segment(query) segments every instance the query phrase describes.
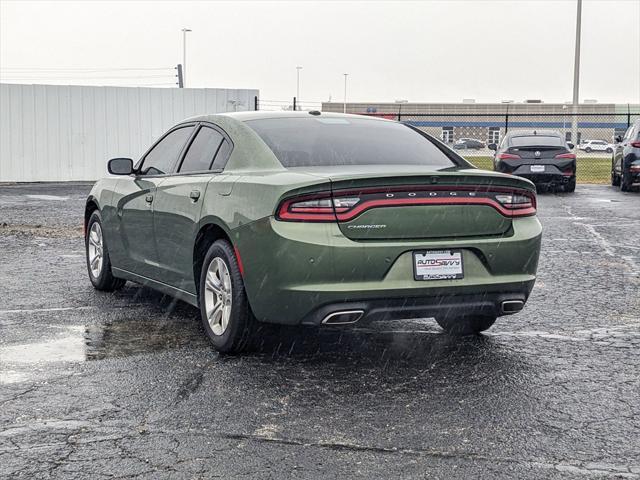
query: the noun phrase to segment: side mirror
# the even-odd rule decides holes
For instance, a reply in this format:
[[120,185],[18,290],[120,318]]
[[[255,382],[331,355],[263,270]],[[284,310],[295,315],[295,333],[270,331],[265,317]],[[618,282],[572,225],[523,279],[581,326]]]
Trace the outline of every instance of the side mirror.
[[567,145],[570,150],[575,148],[575,145],[571,142],[567,142]]
[[497,150],[497,144],[495,143],[489,143],[487,146],[488,149],[493,150]]
[[133,160],[129,158],[113,158],[108,161],[107,168],[109,173],[115,175],[130,175],[133,171]]
[[622,136],[620,135],[615,136],[615,139],[614,139],[616,143],[621,143],[622,141]]

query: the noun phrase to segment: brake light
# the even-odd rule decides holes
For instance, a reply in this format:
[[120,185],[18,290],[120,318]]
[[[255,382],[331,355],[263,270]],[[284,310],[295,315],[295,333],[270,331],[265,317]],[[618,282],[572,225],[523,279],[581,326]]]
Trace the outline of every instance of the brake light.
[[502,205],[506,208],[513,210],[524,209],[530,209],[534,207],[534,200],[532,196],[521,194],[500,194],[495,196],[496,200]]
[[328,192],[312,196],[295,198],[283,202],[278,210],[278,217],[283,220],[319,222],[336,221],[335,213],[343,213],[349,210],[359,202],[360,198],[353,196],[331,198],[331,194]]
[[630,145],[635,148],[640,148],[640,141],[633,141],[635,142],[630,142]]
[[572,153],[562,153],[564,154],[559,154],[554,157],[557,159],[571,159],[575,160],[576,158],[576,154]]
[[507,153],[501,153],[497,155],[497,159],[501,160],[508,159],[519,159],[521,158],[519,155]]
[[277,209],[276,218],[284,221],[319,222],[350,221],[370,209],[385,207],[400,207],[424,205],[479,205],[490,206],[506,217],[533,215],[536,213],[536,200],[535,193],[520,189],[497,187],[470,187],[406,186],[381,189],[371,188],[354,191],[336,191],[333,198],[329,192],[290,198],[283,201]]

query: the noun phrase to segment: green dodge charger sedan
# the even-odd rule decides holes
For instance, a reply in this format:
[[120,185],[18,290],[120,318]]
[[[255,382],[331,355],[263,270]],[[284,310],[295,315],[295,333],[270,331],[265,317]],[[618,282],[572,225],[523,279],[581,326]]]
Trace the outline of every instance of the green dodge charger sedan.
[[534,285],[541,240],[541,226],[537,218],[535,186],[527,180],[495,172],[478,170],[434,138],[410,126],[380,118],[315,112],[247,112],[200,116],[183,121],[164,134],[135,164],[128,158],[111,159],[107,167],[112,176],[96,182],[86,202],[85,232],[88,276],[96,289],[109,291],[122,287],[127,280],[143,284],[199,307],[203,325],[214,346],[221,352],[238,352],[247,347],[260,322],[294,325],[333,326],[394,319],[432,317],[450,334],[465,335],[487,330],[499,316],[521,311]]

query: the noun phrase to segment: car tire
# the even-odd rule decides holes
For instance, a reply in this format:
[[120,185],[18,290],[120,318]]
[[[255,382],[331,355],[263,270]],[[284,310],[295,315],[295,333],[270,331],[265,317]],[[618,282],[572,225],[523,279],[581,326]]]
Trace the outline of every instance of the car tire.
[[575,192],[576,184],[576,177],[574,176],[575,177],[571,177],[564,187],[564,191],[568,193],[572,193]]
[[458,318],[436,318],[436,321],[444,331],[450,335],[457,336],[461,336],[474,335],[486,330],[492,326],[496,320],[495,316],[479,316],[473,316]]
[[589,147],[586,147],[584,151],[587,153],[591,153],[592,151],[593,150]]
[[248,348],[256,330],[257,321],[251,311],[245,289],[240,267],[233,248],[229,242],[224,240],[218,240],[210,246],[203,263],[200,276],[198,296],[202,323],[203,327],[216,350],[222,353],[230,354],[243,352]]
[[126,280],[114,277],[112,271],[110,259],[107,246],[104,238],[101,214],[97,209],[91,215],[87,224],[85,236],[85,249],[87,269],[90,280],[95,289],[102,291],[113,291],[121,288],[125,285]]
[[623,171],[620,177],[620,181],[619,185],[622,192],[627,192],[631,190],[631,183],[627,178],[627,177]]
[[614,170],[612,170],[611,175],[611,185],[614,186],[620,186],[620,176],[617,175]]
[[606,151],[606,153],[613,153],[613,149],[612,148],[608,148],[604,151]]

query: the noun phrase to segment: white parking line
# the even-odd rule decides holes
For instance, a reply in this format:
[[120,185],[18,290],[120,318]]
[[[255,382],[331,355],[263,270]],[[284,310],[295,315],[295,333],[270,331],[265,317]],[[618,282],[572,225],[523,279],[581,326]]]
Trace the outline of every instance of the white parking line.
[[77,307],[60,307],[52,308],[30,309],[3,310],[0,310],[0,314],[28,313],[47,312],[65,311],[76,310],[86,310],[97,309],[93,306],[79,306]]

